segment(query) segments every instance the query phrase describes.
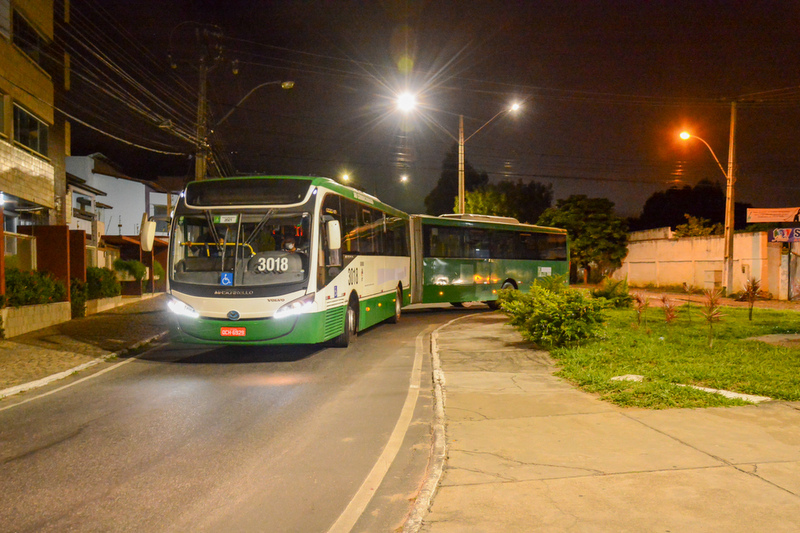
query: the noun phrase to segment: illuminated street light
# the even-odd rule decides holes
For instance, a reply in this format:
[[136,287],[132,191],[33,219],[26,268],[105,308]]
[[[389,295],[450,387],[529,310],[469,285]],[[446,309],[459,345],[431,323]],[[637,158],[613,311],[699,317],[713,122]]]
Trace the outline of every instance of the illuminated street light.
[[403,112],[407,113],[413,110],[416,106],[416,96],[410,93],[406,92],[398,96],[397,101],[397,107]]
[[341,176],[342,181],[347,182],[348,182],[350,178],[349,174],[345,173]]
[[458,145],[459,149],[458,172],[459,185],[458,200],[459,208],[458,213],[465,214],[465,163],[464,144],[487,125],[502,115],[511,112],[515,112],[521,108],[520,103],[514,103],[508,108],[502,110],[495,115],[476,130],[468,137],[464,139],[463,122],[463,114],[459,118],[459,132]]
[[735,167],[735,141],[736,104],[733,100],[731,107],[731,119],[728,160],[728,171],[726,172],[710,145],[703,139],[687,132],[681,132],[680,137],[685,140],[692,138],[699,140],[708,148],[726,179],[726,203],[724,233],[723,279],[725,292],[729,294],[733,292],[733,236],[734,214],[734,184],[736,180],[734,171]]
[[[521,107],[520,103],[515,102],[510,106],[503,109],[491,118],[466,138],[464,138],[463,121],[463,115],[459,115],[459,135],[457,139],[448,131],[435,122],[432,123],[440,128],[446,134],[458,143],[459,152],[458,173],[459,190],[458,197],[459,213],[465,213],[465,176],[464,168],[465,164],[464,149],[464,144],[476,134],[489,124],[502,115],[512,112],[518,111]],[[410,93],[403,93],[397,97],[396,104],[398,109],[406,114],[416,108],[416,96]]]
[[403,175],[400,178],[400,180],[402,183],[406,183],[408,180],[409,179],[407,175]]

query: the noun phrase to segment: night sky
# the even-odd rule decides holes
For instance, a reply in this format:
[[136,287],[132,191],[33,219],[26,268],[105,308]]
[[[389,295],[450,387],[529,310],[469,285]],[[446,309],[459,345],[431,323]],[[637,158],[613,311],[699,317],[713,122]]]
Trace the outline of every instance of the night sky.
[[[213,125],[255,86],[271,81],[293,80],[291,91],[272,84],[255,91],[210,135],[226,174],[255,173],[339,176],[346,171],[364,189],[407,211],[423,212],[423,200],[440,176],[442,162],[458,131],[458,115],[464,115],[466,137],[514,101],[524,102],[521,113],[501,116],[465,143],[467,161],[495,181],[507,178],[552,183],[555,199],[578,193],[613,200],[621,216],[637,215],[651,193],[708,179],[724,184],[724,177],[707,148],[697,140],[681,141],[677,135],[683,128],[706,140],[727,168],[731,101],[739,100],[736,130],[737,200],[759,207],[800,206],[800,157],[800,2],[672,1],[438,2],[263,1],[73,0],[71,32],[99,45],[107,39],[118,45],[107,54],[145,87],[117,81],[136,101],[145,102],[150,114],[132,111],[129,97],[110,99],[100,88],[115,76],[74,59],[75,79],[67,104],[74,116],[130,142],[164,151],[193,152],[190,144],[154,125],[164,118],[191,134],[195,119],[199,47],[195,23],[216,25],[223,36],[210,39],[221,46],[223,58],[208,79]],[[102,151],[134,177],[193,174],[189,156],[156,154],[92,133],[81,125],[73,125],[73,155]],[[419,94],[420,110],[406,117],[394,108],[394,96],[407,89]],[[146,89],[158,96],[160,104],[141,96]],[[398,183],[402,173],[411,177],[407,185]],[[238,75],[232,73],[232,60],[238,60]]]

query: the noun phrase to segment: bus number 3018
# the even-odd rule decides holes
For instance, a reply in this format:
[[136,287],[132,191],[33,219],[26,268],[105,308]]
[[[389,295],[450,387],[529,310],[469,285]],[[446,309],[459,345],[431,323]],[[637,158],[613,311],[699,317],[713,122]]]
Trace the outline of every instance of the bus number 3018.
[[275,272],[280,273],[288,270],[289,262],[287,257],[275,258],[272,257],[268,258],[263,258],[263,257],[258,260],[255,270],[258,272]]
[[358,275],[358,269],[356,268],[348,268],[348,284],[352,286],[353,285],[357,285],[359,276]]

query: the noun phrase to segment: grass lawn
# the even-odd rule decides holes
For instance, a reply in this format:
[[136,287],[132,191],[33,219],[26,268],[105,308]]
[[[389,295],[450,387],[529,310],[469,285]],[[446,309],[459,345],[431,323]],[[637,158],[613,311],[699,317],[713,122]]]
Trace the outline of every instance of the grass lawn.
[[[651,308],[646,311],[647,325],[637,325],[635,309],[613,309],[604,312],[607,319],[600,339],[584,342],[581,346],[553,349],[551,353],[561,367],[558,374],[588,391],[600,394],[601,398],[619,405],[654,409],[746,405],[746,402],[677,385],[694,385],[768,397],[778,400],[800,400],[800,348],[787,348],[747,339],[756,336],[783,333],[800,333],[800,312],[755,309],[752,323],[748,320],[746,308],[722,307],[723,321],[714,324],[713,348],[708,346],[708,325],[696,305],[687,311],[685,306],[681,307],[677,319],[670,325],[665,324],[663,308]],[[635,373],[644,376],[643,382],[611,381],[612,377]]]

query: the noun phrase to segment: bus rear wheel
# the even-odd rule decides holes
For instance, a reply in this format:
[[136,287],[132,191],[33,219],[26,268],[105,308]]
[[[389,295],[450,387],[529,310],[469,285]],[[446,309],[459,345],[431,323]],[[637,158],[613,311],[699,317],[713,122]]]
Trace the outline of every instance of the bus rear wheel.
[[[496,300],[489,301],[484,302],[490,309],[495,310],[499,309],[501,304]],[[516,286],[512,283],[507,281],[501,286],[501,290],[510,289],[516,289]]]
[[354,341],[357,334],[357,313],[354,302],[350,301],[345,312],[344,329],[342,334],[335,338],[332,344],[336,347],[346,348]]
[[394,315],[387,320],[391,323],[398,323],[400,319],[401,315],[402,301],[402,292],[400,287],[398,286],[396,290],[395,301],[395,308]]

